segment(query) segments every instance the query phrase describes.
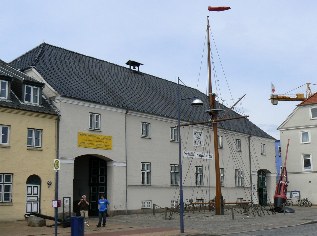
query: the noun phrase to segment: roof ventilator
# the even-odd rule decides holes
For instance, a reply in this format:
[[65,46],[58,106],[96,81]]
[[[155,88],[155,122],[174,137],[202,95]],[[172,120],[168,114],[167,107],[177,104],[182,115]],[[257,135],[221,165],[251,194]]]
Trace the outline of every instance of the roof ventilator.
[[125,64],[130,66],[129,67],[129,68],[135,71],[138,71],[139,73],[139,69],[140,65],[144,65],[143,64],[135,61],[130,60]]

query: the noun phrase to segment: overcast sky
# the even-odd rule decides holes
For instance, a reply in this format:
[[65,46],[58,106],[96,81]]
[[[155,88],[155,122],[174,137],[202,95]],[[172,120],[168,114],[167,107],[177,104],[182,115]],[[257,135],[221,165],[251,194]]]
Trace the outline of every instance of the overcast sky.
[[[194,0],[183,1],[179,0],[59,0],[52,1],[34,0],[1,0],[0,27],[0,59],[9,62],[22,54],[44,42],[123,66],[129,60],[134,60],[144,64],[140,71],[176,82],[178,77],[188,86],[198,89],[205,93],[207,89],[207,75],[206,22],[209,15],[212,34],[212,52],[214,60],[213,91],[217,93],[219,100],[227,106],[233,105],[241,96],[246,95],[236,108],[241,115],[248,115],[252,122],[274,137],[279,139],[277,128],[297,106],[298,102],[281,102],[276,106],[271,105],[269,99],[271,92],[271,82],[275,85],[276,93],[306,93],[305,83],[309,82],[316,84],[317,38],[317,0],[306,0],[304,4],[297,0],[236,0],[232,1]],[[228,11],[211,13],[207,11],[208,6],[229,6],[233,9]],[[312,91],[316,92],[317,86],[311,85]]]

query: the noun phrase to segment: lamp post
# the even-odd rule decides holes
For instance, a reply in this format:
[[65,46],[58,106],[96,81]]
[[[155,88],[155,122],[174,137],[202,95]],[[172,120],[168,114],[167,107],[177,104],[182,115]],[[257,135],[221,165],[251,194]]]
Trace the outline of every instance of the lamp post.
[[189,99],[194,99],[191,105],[195,106],[199,106],[204,104],[203,103],[200,99],[196,98],[184,98],[182,99],[180,93],[180,79],[178,76],[178,81],[177,98],[178,116],[177,131],[178,137],[179,151],[178,155],[179,159],[179,184],[180,190],[179,188],[180,202],[180,232],[183,233],[184,233],[184,208],[183,191],[183,187],[182,168],[182,154],[180,126],[180,118],[181,114],[180,110],[181,104],[181,100]]

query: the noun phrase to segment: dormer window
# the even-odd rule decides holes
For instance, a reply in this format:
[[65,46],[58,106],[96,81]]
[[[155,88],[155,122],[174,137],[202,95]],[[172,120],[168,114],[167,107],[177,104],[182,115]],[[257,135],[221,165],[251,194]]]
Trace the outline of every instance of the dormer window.
[[40,88],[35,86],[27,85],[25,85],[24,100],[25,103],[29,103],[37,105],[39,104],[40,90]]
[[7,99],[8,97],[8,81],[2,80],[0,80],[0,98],[3,99]]

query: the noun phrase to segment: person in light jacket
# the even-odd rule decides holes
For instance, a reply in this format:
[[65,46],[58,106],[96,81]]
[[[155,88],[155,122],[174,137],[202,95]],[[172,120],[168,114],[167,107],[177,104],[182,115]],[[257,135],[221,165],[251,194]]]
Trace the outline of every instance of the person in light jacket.
[[102,221],[102,226],[105,227],[106,223],[107,209],[107,205],[111,204],[110,203],[107,199],[105,199],[103,194],[101,194],[100,199],[98,201],[99,218],[99,221],[97,227],[101,227],[101,223]]

